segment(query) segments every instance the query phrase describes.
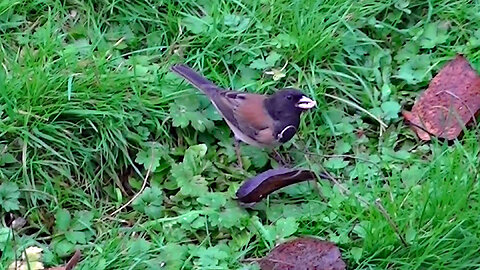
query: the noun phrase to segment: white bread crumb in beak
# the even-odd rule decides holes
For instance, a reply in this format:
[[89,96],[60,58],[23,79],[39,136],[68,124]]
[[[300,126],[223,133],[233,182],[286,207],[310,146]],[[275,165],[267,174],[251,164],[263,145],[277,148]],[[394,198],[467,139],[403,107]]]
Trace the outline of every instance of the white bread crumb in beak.
[[316,101],[313,100],[305,96],[303,96],[296,104],[295,106],[302,109],[310,109],[316,107],[317,104]]

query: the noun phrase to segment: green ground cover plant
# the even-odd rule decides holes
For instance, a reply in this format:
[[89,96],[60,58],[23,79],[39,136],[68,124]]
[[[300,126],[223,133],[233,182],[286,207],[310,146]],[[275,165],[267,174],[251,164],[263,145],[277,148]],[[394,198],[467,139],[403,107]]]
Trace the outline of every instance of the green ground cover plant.
[[[49,267],[64,263],[77,247],[83,254],[77,269],[259,269],[252,259],[262,257],[279,242],[294,236],[314,235],[337,243],[350,269],[475,269],[480,267],[480,209],[478,176],[479,134],[476,125],[452,142],[437,140],[421,143],[401,118],[401,109],[408,109],[440,68],[461,52],[478,71],[480,67],[480,4],[475,1],[342,0],[206,0],[192,1],[34,0],[30,1],[2,0],[0,6],[0,212],[4,223],[0,227],[0,269],[5,269],[26,247],[34,245],[44,248],[44,264]],[[317,110],[304,114],[297,136],[278,151],[291,159],[291,165],[332,173],[339,183],[319,182],[318,189],[310,183],[296,184],[270,196],[254,210],[241,209],[233,198],[242,181],[277,164],[268,151],[242,145],[244,171],[237,170],[232,134],[205,97],[167,70],[176,62],[188,63],[221,86],[265,94],[285,86],[297,86],[319,103]],[[27,219],[27,224],[13,235],[5,220],[8,213]]]

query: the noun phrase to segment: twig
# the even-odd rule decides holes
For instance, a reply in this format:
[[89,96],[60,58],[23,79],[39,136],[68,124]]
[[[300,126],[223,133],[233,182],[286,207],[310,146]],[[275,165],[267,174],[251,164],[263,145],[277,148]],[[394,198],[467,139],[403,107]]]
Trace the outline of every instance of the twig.
[[[423,132],[427,133],[430,137],[437,138],[439,137],[435,134],[429,131],[424,127],[411,121],[406,120],[407,124],[410,125],[411,125],[422,130]],[[421,118],[420,120],[424,126],[423,120]]]
[[129,224],[129,221],[122,219],[116,218],[109,216],[105,216],[105,219],[107,219],[118,222],[122,223]]
[[[403,237],[400,233],[398,227],[394,221],[393,221],[381,202],[380,198],[376,198],[375,204],[377,208],[380,212],[387,220],[401,241],[404,246],[407,247],[407,243]],[[362,197],[360,195],[354,194],[343,185],[339,182],[326,171],[325,172],[325,173],[333,183],[339,187],[340,191],[342,194],[344,193],[348,195],[354,195],[357,200],[366,205],[370,206],[371,204],[366,200]]]
[[[376,207],[380,212],[387,220],[401,241],[404,246],[407,247],[407,243],[403,237],[400,233],[398,227],[394,221],[393,221],[381,202],[380,198],[377,198],[375,202]],[[371,203],[370,203],[365,199],[359,195],[358,195],[354,193],[350,192],[350,190],[333,177],[325,170],[325,173],[334,184],[338,186],[341,193],[343,194],[352,195],[360,202],[367,206],[371,206]],[[307,160],[309,160],[308,157]]]
[[150,165],[144,178],[143,181],[141,188],[129,201],[119,208],[110,214],[110,216],[113,216],[117,214],[133,202],[144,190],[146,186],[147,182],[148,179],[151,172],[152,167],[154,163],[153,161],[154,159],[154,151],[152,151],[152,155]]
[[37,119],[41,120],[48,121],[48,118],[42,117],[31,113],[26,111],[21,110],[17,110],[18,113],[24,115],[31,116]]
[[245,263],[258,262],[262,260],[262,258],[244,258],[246,259],[241,259],[240,261],[241,263]]
[[[475,126],[477,126],[477,123],[475,118],[475,114],[471,108],[470,108],[466,102],[459,97],[453,93],[449,91],[442,91],[436,94],[438,95],[443,92],[444,92],[450,95],[455,98],[464,105],[469,112],[471,117],[473,121]],[[459,124],[463,124],[465,123],[461,123]]]
[[142,186],[138,193],[135,194],[129,201],[119,208],[110,214],[110,216],[113,216],[117,214],[133,202],[144,190],[146,186],[147,180],[149,176],[151,169],[150,171],[150,167],[145,176],[143,181]]
[[407,247],[408,245],[407,243],[403,237],[400,233],[398,227],[394,221],[393,221],[381,202],[380,198],[378,198],[375,200],[375,204],[381,213],[389,223],[392,228],[395,232],[401,241],[404,246]]
[[72,270],[77,264],[80,258],[81,254],[80,250],[77,249],[72,257],[67,263],[65,267],[65,270]]

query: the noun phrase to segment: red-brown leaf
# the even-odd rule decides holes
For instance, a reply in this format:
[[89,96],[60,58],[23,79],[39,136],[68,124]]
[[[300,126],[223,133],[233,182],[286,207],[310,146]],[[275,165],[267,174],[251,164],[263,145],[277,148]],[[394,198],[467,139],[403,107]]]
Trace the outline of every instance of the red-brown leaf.
[[66,265],[62,266],[55,267],[44,269],[47,270],[73,270],[74,268],[77,264],[81,256],[81,254],[80,250],[76,250],[74,254],[70,260],[68,261]]
[[309,180],[314,180],[315,176],[314,172],[308,170],[298,169],[278,168],[268,170],[253,177],[244,182],[236,192],[237,198],[240,202],[248,204],[258,202],[271,193],[286,186],[296,183]]
[[333,243],[313,238],[300,238],[280,244],[271,251],[269,255],[261,259],[259,263],[262,270],[272,270],[276,269],[289,270],[343,270],[347,268],[341,257],[340,250]]
[[428,88],[414,105],[411,112],[406,111],[402,111],[404,118],[412,124],[412,128],[422,140],[431,140],[430,135],[433,135],[450,140],[458,137],[464,126],[474,118],[476,113],[480,108],[480,77],[463,56],[458,55],[455,59],[449,62],[431,81]]

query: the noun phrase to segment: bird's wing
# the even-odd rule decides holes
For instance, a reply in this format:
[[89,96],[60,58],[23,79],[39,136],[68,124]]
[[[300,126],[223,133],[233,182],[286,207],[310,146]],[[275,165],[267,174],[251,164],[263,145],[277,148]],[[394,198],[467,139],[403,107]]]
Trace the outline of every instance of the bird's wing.
[[244,134],[262,144],[271,144],[275,139],[273,135],[274,121],[268,114],[265,109],[264,104],[265,96],[256,94],[244,93],[232,91],[224,91],[212,99],[225,118],[238,128]]

